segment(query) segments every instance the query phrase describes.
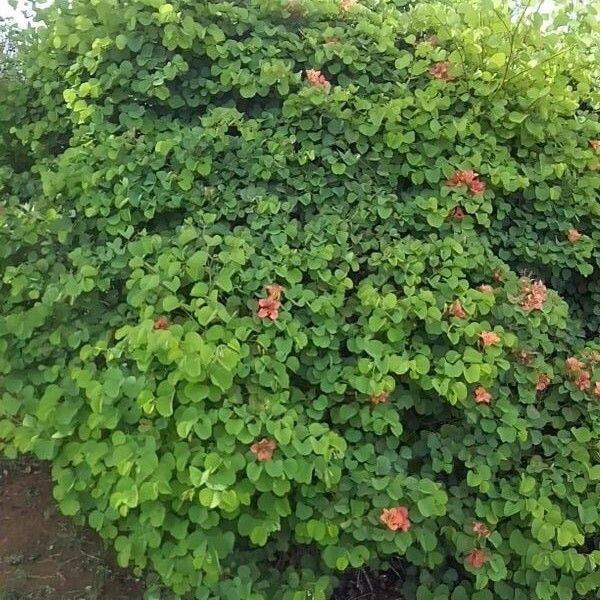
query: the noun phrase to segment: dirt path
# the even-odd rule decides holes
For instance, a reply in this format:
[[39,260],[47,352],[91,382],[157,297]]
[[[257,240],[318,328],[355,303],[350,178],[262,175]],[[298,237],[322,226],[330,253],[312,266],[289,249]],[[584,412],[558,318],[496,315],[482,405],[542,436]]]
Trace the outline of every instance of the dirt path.
[[142,585],[127,572],[115,566],[114,560],[97,536],[77,528],[59,514],[52,496],[50,478],[46,466],[30,462],[11,463],[2,461],[0,465],[0,600],[141,600],[143,595]]

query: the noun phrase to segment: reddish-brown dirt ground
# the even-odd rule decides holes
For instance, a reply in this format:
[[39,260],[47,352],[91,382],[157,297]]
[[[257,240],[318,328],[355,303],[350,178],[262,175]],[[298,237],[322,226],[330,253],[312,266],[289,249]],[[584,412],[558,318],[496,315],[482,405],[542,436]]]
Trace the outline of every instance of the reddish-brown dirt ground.
[[[0,460],[0,600],[143,600],[143,584],[127,571],[117,567],[113,555],[93,532],[75,527],[71,521],[60,515],[52,495],[52,485],[47,465],[28,460],[10,461]],[[394,573],[370,574],[363,570],[346,573],[332,600],[395,600],[401,597],[397,589],[399,579]]]
[[47,466],[29,461],[7,462],[0,462],[0,600],[141,600],[143,593],[143,585],[126,571],[116,567],[114,558],[98,537],[87,531],[77,528],[68,520],[60,515],[52,496],[52,488]]

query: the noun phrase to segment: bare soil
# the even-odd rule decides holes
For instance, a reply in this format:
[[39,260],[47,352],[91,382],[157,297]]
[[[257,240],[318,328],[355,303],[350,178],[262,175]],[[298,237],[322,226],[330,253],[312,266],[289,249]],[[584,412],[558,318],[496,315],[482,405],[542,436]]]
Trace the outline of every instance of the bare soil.
[[[129,572],[118,567],[112,554],[94,532],[77,527],[59,513],[52,495],[52,484],[47,465],[29,460],[10,461],[0,460],[0,600],[142,600],[144,585]],[[333,596],[333,600],[396,600],[401,598],[398,588],[400,573],[370,573],[362,568],[345,574]]]
[[143,584],[129,573],[117,567],[113,557],[98,537],[89,531],[78,528],[59,513],[52,495],[52,485],[47,466],[31,461],[0,462],[0,600],[141,600],[143,596]]

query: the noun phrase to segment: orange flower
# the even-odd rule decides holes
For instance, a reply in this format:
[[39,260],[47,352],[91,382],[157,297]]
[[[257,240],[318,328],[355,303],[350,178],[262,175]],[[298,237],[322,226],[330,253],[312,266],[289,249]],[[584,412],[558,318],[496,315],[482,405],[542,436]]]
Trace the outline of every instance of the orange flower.
[[466,558],[466,564],[470,566],[475,569],[480,569],[485,563],[489,561],[489,557],[487,553],[483,550],[476,548],[472,548]]
[[596,397],[600,397],[600,381],[596,382],[595,381],[594,388],[594,392],[593,392]]
[[390,393],[388,392],[383,392],[379,394],[375,394],[370,397],[370,401],[374,404],[379,404],[384,403],[389,399]]
[[435,79],[444,81],[448,81],[453,80],[449,73],[450,63],[446,62],[440,62],[432,66],[429,70],[430,75]]
[[472,194],[477,195],[484,194],[486,187],[485,183],[479,180],[476,172],[472,170],[460,170],[455,172],[452,178],[445,183],[449,187],[458,187],[462,185],[468,186]]
[[593,150],[596,151],[600,150],[600,140],[590,140],[590,144]]
[[478,177],[478,173],[472,170],[457,170],[451,179],[447,181],[446,185],[449,187],[458,187],[461,185],[471,185]]
[[263,438],[263,439],[255,443],[250,447],[250,451],[256,456],[257,460],[262,462],[272,459],[273,454],[277,447],[277,443],[273,440]]
[[169,320],[165,317],[160,317],[154,322],[153,329],[156,330],[164,330],[168,329],[169,325]]
[[439,39],[435,34],[433,35],[432,35],[426,40],[425,41],[435,48],[436,47],[439,45]]
[[330,82],[326,78],[319,70],[309,69],[305,71],[307,79],[313,86],[318,87],[325,90],[329,90],[330,86]]
[[575,384],[581,391],[585,391],[591,388],[591,381],[590,372],[584,370],[579,371],[576,379]]
[[279,311],[281,304],[279,301],[271,297],[259,299],[258,304],[259,308],[257,313],[260,318],[265,319],[267,318],[273,320],[277,319],[279,315]]
[[489,391],[483,387],[481,385],[475,389],[474,394],[476,404],[491,404],[492,397]]
[[341,8],[342,12],[347,12],[353,7],[357,4],[357,0],[341,0]]
[[491,532],[485,524],[481,522],[474,522],[472,526],[472,531],[475,536],[479,538],[486,538],[490,536]]
[[408,531],[411,526],[408,515],[408,509],[404,505],[389,509],[384,509],[380,517],[380,521],[389,529],[393,531],[401,530],[404,531]]
[[500,340],[499,336],[494,332],[489,331],[485,331],[480,333],[480,340],[484,348],[489,346],[499,344]]
[[567,233],[567,235],[569,242],[574,243],[578,242],[581,238],[582,234],[575,229],[569,229]]
[[496,282],[500,282],[503,281],[504,277],[504,273],[500,270],[496,270],[493,274],[493,277]]
[[458,206],[451,211],[450,216],[455,220],[459,221],[463,219],[466,216],[464,211],[462,207]]
[[526,310],[542,310],[546,299],[547,289],[544,283],[540,280],[532,283],[527,281],[521,291],[522,295],[520,306]]
[[452,316],[456,317],[460,319],[465,319],[467,315],[466,314],[462,305],[459,300],[455,300],[454,302],[448,310],[447,313]]
[[584,364],[575,357],[569,357],[566,361],[566,365],[568,370],[573,371],[578,371],[584,368]]
[[470,185],[470,191],[475,195],[480,195],[484,193],[486,188],[486,187],[485,183],[479,180],[474,180]]
[[535,387],[536,391],[541,391],[539,392],[546,390],[549,385],[551,381],[547,374],[543,373],[539,373],[537,378]]
[[486,284],[482,284],[479,288],[480,292],[485,293],[492,293],[494,292],[494,288],[490,285]]
[[285,288],[277,284],[271,284],[266,286],[266,290],[269,298],[279,301],[281,299],[281,295]]

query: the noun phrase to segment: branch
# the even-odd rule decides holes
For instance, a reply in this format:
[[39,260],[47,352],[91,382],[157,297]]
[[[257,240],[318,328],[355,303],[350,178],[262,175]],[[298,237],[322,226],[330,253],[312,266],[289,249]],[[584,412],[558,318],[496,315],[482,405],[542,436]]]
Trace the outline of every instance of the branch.
[[557,57],[572,49],[572,48],[568,47],[556,53],[547,59],[532,67],[523,70],[515,74],[506,80],[506,84],[507,83],[520,76],[534,69],[535,68],[545,64],[551,61]]
[[501,89],[507,80],[507,75],[513,59],[515,42],[517,34],[529,7],[531,4],[532,0],[527,0],[526,6],[521,14],[513,31],[511,36],[510,43],[510,47],[509,56],[507,60],[506,67],[504,72],[503,77],[497,89]]

